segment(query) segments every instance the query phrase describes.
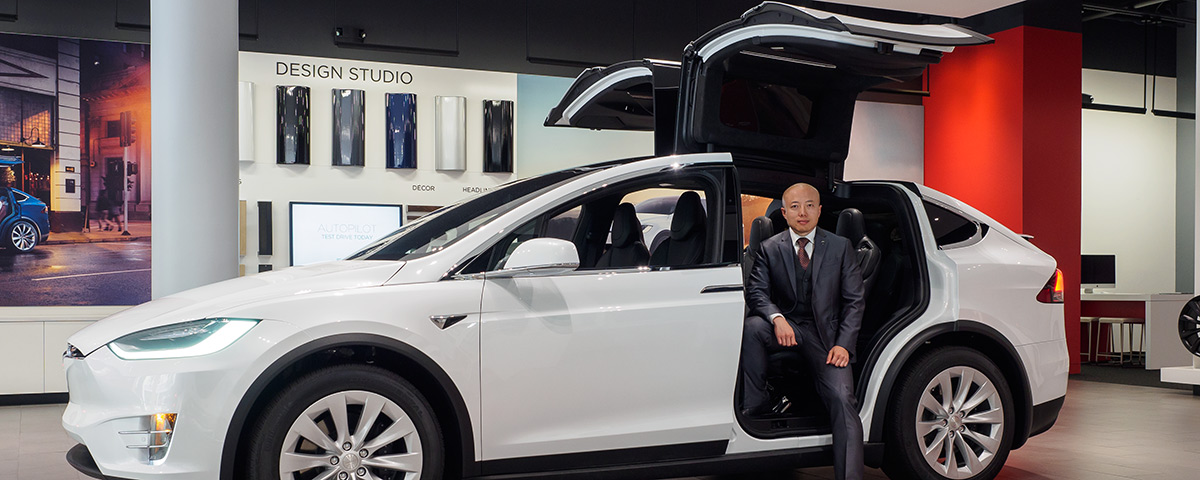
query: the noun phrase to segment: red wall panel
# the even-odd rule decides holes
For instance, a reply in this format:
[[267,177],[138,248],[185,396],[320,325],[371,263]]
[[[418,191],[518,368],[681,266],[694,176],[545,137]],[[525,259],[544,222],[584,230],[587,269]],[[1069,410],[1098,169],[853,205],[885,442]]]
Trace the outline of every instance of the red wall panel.
[[1034,235],[1033,244],[1055,257],[1065,277],[1065,333],[1072,356],[1071,372],[1079,371],[1079,279],[1081,203],[1081,34],[1041,28],[1023,26],[992,34],[995,44],[958,48],[929,70],[930,95],[925,101],[925,184],[971,204],[1016,232]]

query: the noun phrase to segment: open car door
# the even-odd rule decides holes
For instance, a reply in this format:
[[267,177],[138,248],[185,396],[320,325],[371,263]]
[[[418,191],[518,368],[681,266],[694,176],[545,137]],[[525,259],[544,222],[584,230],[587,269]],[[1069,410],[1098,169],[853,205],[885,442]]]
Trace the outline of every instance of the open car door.
[[768,1],[695,40],[685,49],[681,74],[679,118],[676,125],[674,153],[730,151],[740,166],[792,171],[831,186],[842,178],[842,167],[848,151],[854,105],[859,93],[886,81],[909,79],[921,75],[927,65],[940,61],[942,55],[957,46],[990,43],[992,39],[956,25],[908,25],[873,21]]
[[585,69],[578,77],[558,104],[551,111],[543,125],[598,129],[655,131],[656,155],[669,154],[674,147],[675,115],[678,103],[678,90],[680,78],[679,62],[647,59],[622,62],[610,66]]

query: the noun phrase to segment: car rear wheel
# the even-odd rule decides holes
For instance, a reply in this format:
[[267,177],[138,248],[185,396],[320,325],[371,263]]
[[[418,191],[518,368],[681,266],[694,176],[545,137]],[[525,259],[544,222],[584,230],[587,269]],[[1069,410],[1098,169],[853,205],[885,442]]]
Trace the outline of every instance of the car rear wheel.
[[889,414],[886,472],[892,478],[989,480],[995,477],[1003,466],[1011,447],[1015,421],[1015,415],[1011,391],[998,367],[986,357],[975,350],[959,347],[950,347],[932,351],[918,359],[899,379],[899,401]]
[[428,403],[416,388],[402,378],[381,368],[364,365],[343,365],[319,370],[300,378],[285,389],[267,406],[250,435],[247,477],[257,480],[367,479],[376,480],[438,480],[442,477],[444,448],[438,423]]
[[37,229],[31,222],[24,220],[17,220],[9,230],[6,238],[8,247],[21,252],[28,252],[38,245],[38,233]]

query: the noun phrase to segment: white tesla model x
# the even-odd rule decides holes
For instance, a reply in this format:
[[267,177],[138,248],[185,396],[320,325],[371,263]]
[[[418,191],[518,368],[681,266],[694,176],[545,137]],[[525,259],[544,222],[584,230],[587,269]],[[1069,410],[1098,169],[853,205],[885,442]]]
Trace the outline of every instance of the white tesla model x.
[[[912,78],[955,46],[987,42],[987,38],[953,26],[887,24],[768,2],[690,43],[680,62],[637,61],[584,71],[545,123],[555,126],[655,130],[657,157],[616,161],[523,179],[437,211],[345,259],[230,280],[155,300],[105,319],[71,337],[64,361],[71,395],[62,424],[79,443],[67,456],[78,469],[101,479],[391,479],[680,476],[825,464],[831,460],[828,419],[804,372],[783,353],[772,359],[771,395],[791,400],[787,411],[744,417],[738,404],[739,353],[745,312],[743,265],[762,239],[784,228],[767,205],[794,181],[810,182],[822,192],[821,226],[854,241],[869,291],[854,366],[869,465],[885,467],[889,475],[930,479],[988,479],[996,475],[1010,452],[1053,425],[1065,396],[1068,366],[1061,281],[1054,259],[998,222],[950,197],[914,183],[841,180],[857,93],[889,79]],[[646,199],[677,196],[668,238],[650,251],[633,206]]]

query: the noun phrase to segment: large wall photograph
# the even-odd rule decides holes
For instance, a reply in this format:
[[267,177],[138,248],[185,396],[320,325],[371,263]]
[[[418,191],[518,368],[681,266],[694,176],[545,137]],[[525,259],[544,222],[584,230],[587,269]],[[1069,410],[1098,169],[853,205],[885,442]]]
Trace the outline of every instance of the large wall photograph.
[[0,306],[133,305],[150,300],[150,53],[148,45],[8,34],[0,35],[0,236]]

